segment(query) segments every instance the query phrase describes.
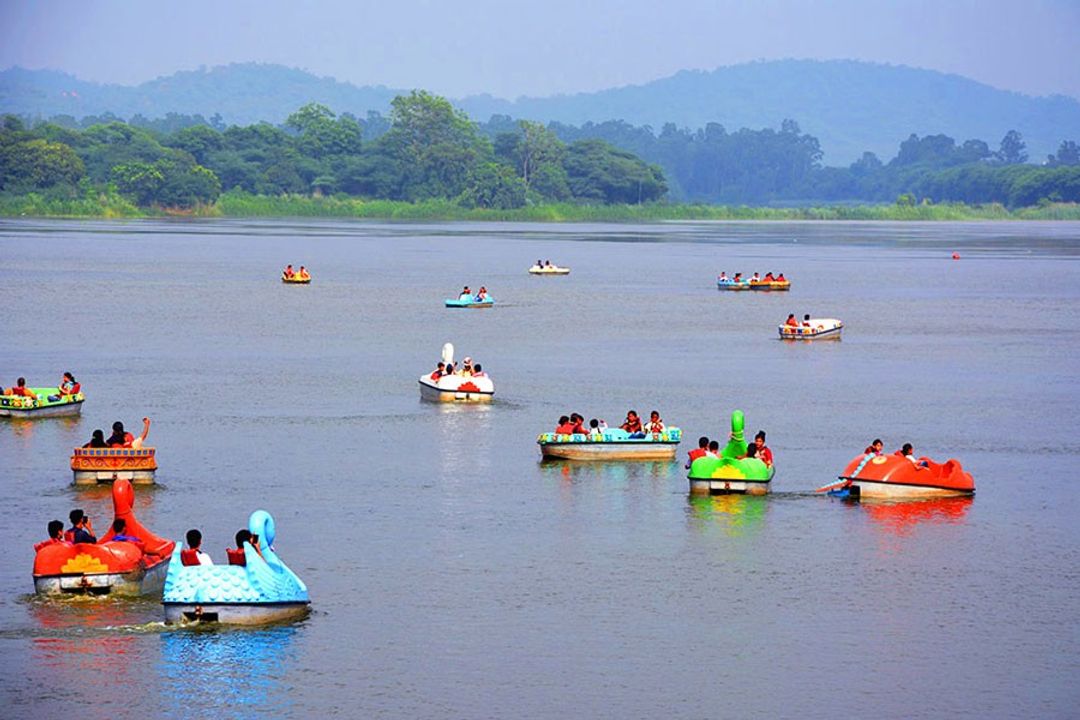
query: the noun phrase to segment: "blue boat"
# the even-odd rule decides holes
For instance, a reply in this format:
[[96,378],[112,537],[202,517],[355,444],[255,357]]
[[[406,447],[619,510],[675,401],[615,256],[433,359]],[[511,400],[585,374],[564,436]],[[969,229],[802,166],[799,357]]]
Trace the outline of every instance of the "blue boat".
[[163,601],[167,623],[172,624],[185,622],[254,625],[288,621],[303,618],[310,610],[310,601],[306,585],[274,553],[275,525],[272,516],[267,511],[257,510],[249,518],[249,531],[261,539],[261,553],[248,542],[244,543],[244,565],[183,565],[181,544],[177,543],[170,560],[164,586]]
[[456,299],[446,299],[444,302],[446,307],[451,308],[488,308],[493,307],[495,303],[495,299],[489,295],[482,299],[475,295],[463,295]]

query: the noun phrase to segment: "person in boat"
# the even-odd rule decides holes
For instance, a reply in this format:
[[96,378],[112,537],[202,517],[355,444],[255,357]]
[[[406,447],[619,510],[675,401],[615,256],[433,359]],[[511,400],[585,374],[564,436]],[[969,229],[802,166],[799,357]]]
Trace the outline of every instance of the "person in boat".
[[9,395],[26,397],[36,399],[36,394],[28,388],[26,386],[26,381],[24,377],[19,377],[15,386],[9,389],[7,393]]
[[482,364],[476,363],[473,368],[472,377],[477,378],[486,377],[486,374],[482,370]]
[[536,267],[541,268],[543,268],[543,261],[539,259],[536,262]]
[[444,371],[446,366],[444,362],[440,361],[437,365],[437,369],[429,376],[432,381],[437,382],[444,375]]
[[608,425],[605,419],[599,417],[598,422],[598,426],[601,432],[608,429]]
[[729,280],[728,275],[727,277],[726,272],[722,271],[718,279],[719,279],[720,282],[728,282]]
[[473,373],[473,368],[472,361],[471,357],[466,357],[463,361],[459,374],[464,377],[471,377]]
[[62,381],[58,386],[58,391],[60,396],[76,395],[81,390],[80,385],[75,379],[71,372],[65,372],[62,377]]
[[592,437],[597,438],[602,437],[602,432],[599,425],[599,420],[595,418],[589,420],[589,430],[588,434]]
[[65,539],[64,524],[61,520],[53,520],[48,522],[47,527],[48,539],[34,545],[35,553],[50,545],[59,544],[66,545],[71,544]]
[[463,289],[459,295],[459,300],[469,300],[473,297],[469,286],[464,286]]
[[760,273],[754,272],[750,280],[751,283],[759,283],[761,280],[759,274]]
[[69,514],[69,518],[73,527],[65,534],[66,539],[73,544],[97,544],[97,538],[93,533],[92,524],[89,518],[82,509],[74,509]]
[[698,447],[688,452],[688,460],[685,466],[688,470],[691,467],[693,462],[697,459],[704,456],[708,453],[709,443],[709,439],[706,435],[699,438]]
[[765,443],[766,437],[765,431],[759,431],[755,436],[755,440],[753,444],[756,449],[756,457],[765,463],[765,466],[772,467],[773,463],[773,455],[771,451]]
[[804,317],[802,324],[803,327],[811,327],[810,318],[810,314],[806,313]]
[[900,450],[894,453],[908,460],[918,469],[924,469],[928,466],[925,462],[921,462],[913,455],[913,445],[910,443],[905,443]]
[[882,455],[883,445],[883,441],[879,438],[877,438],[864,450],[864,454],[868,454],[878,456]]
[[282,274],[283,278],[288,279],[293,279],[295,276],[295,272],[292,265],[288,264],[284,270]]
[[126,520],[117,517],[113,522],[112,526],[113,536],[107,540],[111,542],[129,542],[142,545],[143,541],[139,538],[135,536],[125,534],[126,526]]
[[764,277],[764,281],[770,283],[775,281],[775,279],[772,272],[771,271],[766,273]]
[[658,434],[664,432],[664,424],[657,410],[653,410],[650,414],[650,420],[644,425],[644,432],[654,434]]
[[108,446],[122,448],[130,448],[135,439],[133,435],[125,430],[122,422],[117,421],[112,424],[112,434],[107,441]]
[[736,272],[734,276],[732,281],[735,283],[739,283],[743,282],[742,278],[742,274],[738,272]]
[[186,534],[186,541],[189,549],[181,551],[181,561],[184,566],[191,566],[202,565],[211,566],[214,564],[209,555],[201,550],[202,534],[198,529],[190,529]]
[[297,278],[301,280],[310,280],[310,273],[306,270],[305,266],[301,266],[297,274]]
[[584,435],[588,432],[585,427],[585,420],[583,416],[577,413],[572,413],[570,417],[570,423],[572,427],[572,434],[580,434]]
[[550,260],[546,260],[544,266],[548,268],[552,267]]
[[642,423],[638,415],[635,410],[630,410],[627,414],[625,422],[620,427],[629,434],[630,438],[642,438],[645,436]]
[[787,281],[785,277],[783,272],[782,272],[775,278],[775,282],[783,283]]
[[481,286],[475,298],[479,301],[484,301],[487,299],[488,293],[485,286]]
[[790,313],[784,323],[788,327],[799,327],[799,322],[793,313]]
[[100,428],[93,431],[91,440],[82,446],[82,448],[108,448],[109,446],[104,437],[103,431]]
[[229,565],[246,566],[246,561],[244,546],[244,542],[250,542],[252,536],[249,530],[245,529],[241,529],[236,533],[235,538],[236,548],[227,548],[226,552]]
[[570,417],[564,415],[559,418],[557,426],[554,432],[557,435],[569,435],[574,433],[573,426],[570,420]]
[[707,456],[715,457],[719,457],[720,453],[720,448],[718,440],[711,440],[708,445],[708,449],[706,453]]
[[748,444],[746,453],[743,459],[755,459],[757,456],[757,446],[753,443]]

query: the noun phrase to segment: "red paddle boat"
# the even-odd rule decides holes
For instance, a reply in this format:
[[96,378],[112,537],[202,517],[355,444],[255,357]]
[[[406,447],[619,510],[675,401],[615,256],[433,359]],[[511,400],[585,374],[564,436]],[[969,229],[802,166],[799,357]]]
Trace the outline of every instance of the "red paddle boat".
[[136,538],[137,542],[115,539],[112,529],[95,543],[74,544],[65,540],[47,541],[36,546],[33,574],[35,589],[38,594],[50,595],[76,593],[141,595],[161,593],[170,557],[176,542],[164,539],[150,532],[139,523],[133,514],[134,492],[131,483],[124,478],[113,482],[112,490],[115,518],[125,520],[123,536]]
[[827,492],[852,498],[909,499],[974,495],[975,487],[972,475],[964,471],[958,459],[950,459],[943,463],[938,463],[927,457],[921,457],[914,462],[902,454],[880,455],[870,453],[855,457],[847,466],[839,477],[839,482],[819,488],[819,492]]

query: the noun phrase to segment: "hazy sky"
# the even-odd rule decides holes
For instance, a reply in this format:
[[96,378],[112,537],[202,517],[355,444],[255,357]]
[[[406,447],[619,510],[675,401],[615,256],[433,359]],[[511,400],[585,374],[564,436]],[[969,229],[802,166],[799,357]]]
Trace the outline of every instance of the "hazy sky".
[[14,65],[65,70],[87,80],[133,84],[182,69],[244,61],[281,63],[358,84],[381,84],[397,88],[421,87],[454,97],[485,92],[504,97],[575,92],[646,82],[688,68],[705,69],[759,59],[800,58],[849,58],[908,65],[961,74],[997,87],[1038,95],[1060,93],[1080,97],[1080,0],[836,0],[832,2],[804,0],[675,0],[644,2],[637,0],[380,0],[330,0],[323,2],[264,0],[0,0],[0,69]]

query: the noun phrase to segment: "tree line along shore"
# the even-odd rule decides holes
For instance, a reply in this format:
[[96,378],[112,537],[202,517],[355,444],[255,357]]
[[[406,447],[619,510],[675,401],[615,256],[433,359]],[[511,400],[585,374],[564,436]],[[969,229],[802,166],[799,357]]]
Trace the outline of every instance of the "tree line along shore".
[[156,121],[107,117],[30,122],[10,114],[0,116],[0,216],[127,217],[182,215],[197,217],[312,216],[422,220],[635,221],[668,220],[1080,220],[1080,148],[1069,139],[1041,165],[1029,164],[1021,135],[1010,130],[995,151],[982,141],[911,135],[887,164],[868,152],[847,168],[823,167],[817,140],[786,119],[779,129],[727,131],[715,123],[695,132],[667,126],[659,133],[617,122],[572,127],[493,116],[487,123],[475,123],[443,98],[417,91],[393,99],[389,118],[373,112],[362,120],[312,103],[294,112],[283,125],[224,126],[219,119],[171,115]]

